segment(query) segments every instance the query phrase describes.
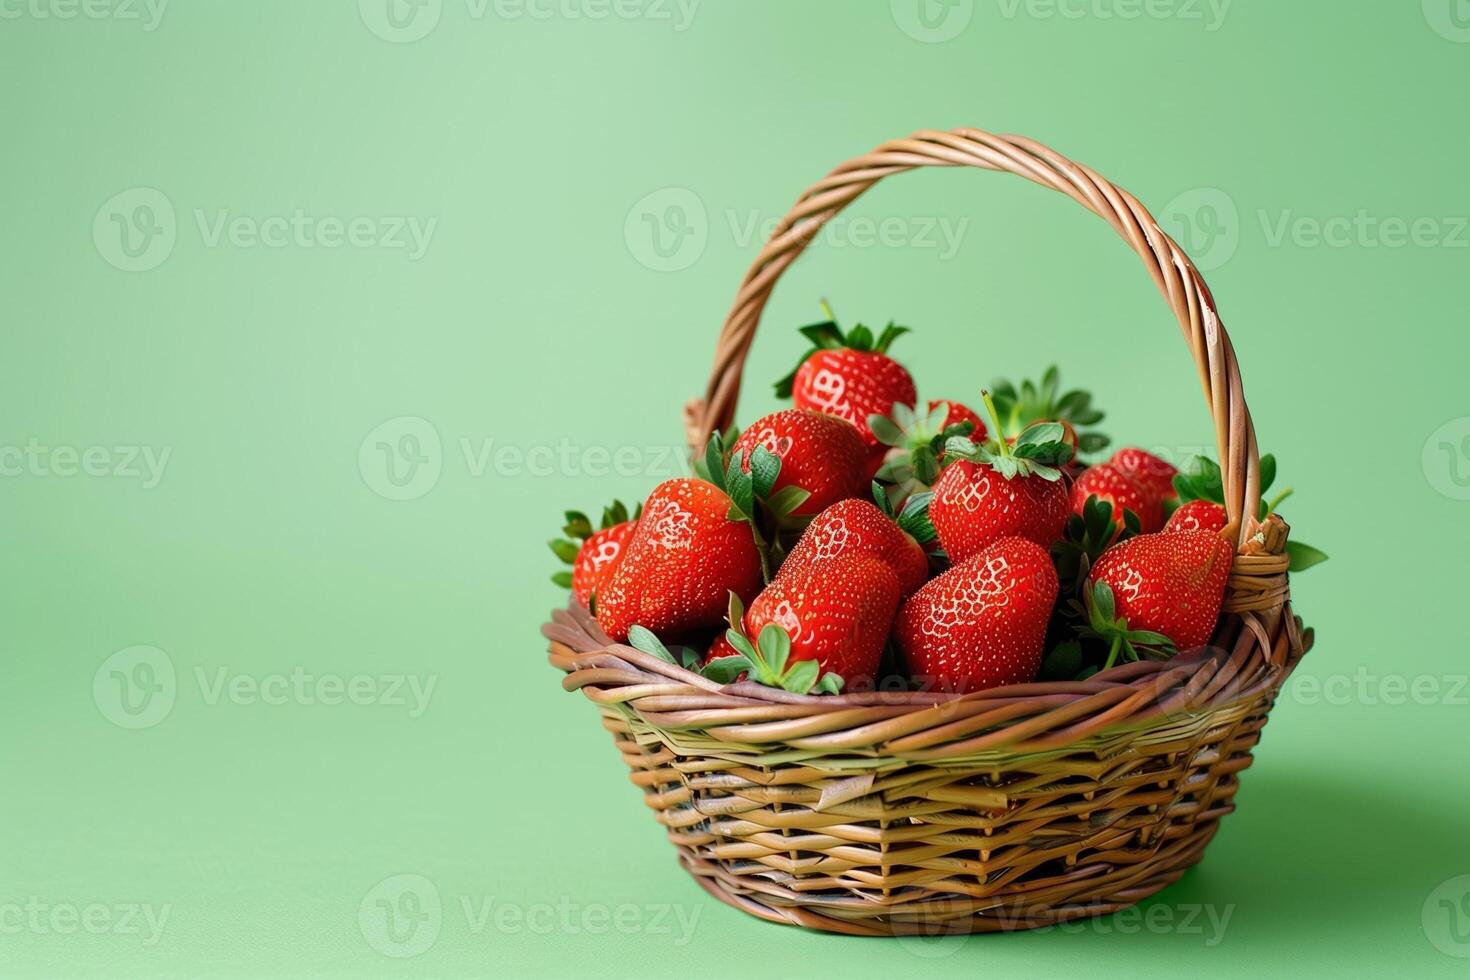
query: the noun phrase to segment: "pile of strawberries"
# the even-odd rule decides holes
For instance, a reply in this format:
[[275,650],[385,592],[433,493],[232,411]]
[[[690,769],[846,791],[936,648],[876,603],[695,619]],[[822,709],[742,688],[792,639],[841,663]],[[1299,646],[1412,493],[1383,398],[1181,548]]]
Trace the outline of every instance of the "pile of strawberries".
[[844,333],[831,319],[801,330],[813,345],[776,391],[795,405],[759,419],[742,432],[713,435],[693,477],[666,480],[630,515],[621,503],[606,510],[599,528],[575,511],[553,549],[572,568],[554,577],[590,608],[609,637],[726,683],[742,678],[804,694],[899,688],[965,692],[1036,680],[1081,678],[1125,660],[1163,657],[1210,642],[1233,559],[1214,463],[1200,459],[1189,474],[1140,449],[1124,448],[1094,466],[1078,460],[1105,448],[1108,438],[1090,428],[1103,417],[1084,391],[1061,392],[1054,368],[1037,384],[998,384],[982,394],[985,416],[954,400],[932,401],[920,413],[914,380],[887,348],[906,329],[891,325],[877,336],[861,324]]

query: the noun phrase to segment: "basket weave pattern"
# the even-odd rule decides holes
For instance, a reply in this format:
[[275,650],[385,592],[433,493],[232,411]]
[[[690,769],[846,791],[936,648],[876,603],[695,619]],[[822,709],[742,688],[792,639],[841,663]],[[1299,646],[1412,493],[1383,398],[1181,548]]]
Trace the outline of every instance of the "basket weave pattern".
[[1126,907],[1172,883],[1199,858],[1227,812],[1279,688],[1304,652],[1289,600],[1282,535],[1258,535],[1259,457],[1235,356],[1207,288],[1191,262],[1132,195],[1030,139],[963,130],[922,132],[888,143],[838,168],[800,197],[748,271],[717,344],[714,369],[705,395],[686,406],[685,421],[691,447],[732,422],[744,361],[773,284],[833,215],[883,177],[923,166],[970,166],[1013,173],[1066,194],[1104,219],[1133,247],[1176,316],[1196,364],[1215,427],[1227,508],[1240,548],[1227,588],[1224,619],[1211,647],[1166,660],[1124,664],[1081,682],[1033,683],[961,696],[916,691],[804,697],[746,682],[724,686],[609,639],[575,602],[544,627],[553,666],[567,673],[562,684],[595,702],[622,756],[685,866],[711,895],[763,918],[828,931],[865,935],[989,931],[1040,926]]

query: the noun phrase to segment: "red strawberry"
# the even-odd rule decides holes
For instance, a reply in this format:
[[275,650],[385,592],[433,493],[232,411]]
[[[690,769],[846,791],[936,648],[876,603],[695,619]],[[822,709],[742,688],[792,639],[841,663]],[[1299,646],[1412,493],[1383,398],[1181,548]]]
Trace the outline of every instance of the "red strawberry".
[[720,633],[711,643],[702,660],[702,664],[707,666],[713,660],[739,655],[739,651],[729,642],[726,633]]
[[941,544],[952,560],[960,561],[976,554],[997,540],[1010,536],[1021,536],[1045,547],[1062,538],[1070,511],[1066,486],[1062,481],[1050,481],[1033,476],[1008,479],[991,465],[958,459],[946,467],[934,488],[929,514]]
[[[778,581],[797,572],[842,556],[863,555],[880,559],[897,574],[903,596],[911,594],[928,579],[928,560],[920,540],[871,502],[859,499],[848,499],[828,507],[811,522],[785,560],[776,577]],[[921,503],[912,512],[908,507],[898,519],[926,540],[932,537],[932,528],[924,534]]]
[[887,563],[865,554],[848,553],[800,566],[780,575],[760,593],[743,616],[744,636],[757,638],[770,623],[781,627],[790,639],[790,662],[815,659],[820,673],[835,672],[851,687],[855,683],[871,685],[901,597],[898,578]]
[[621,562],[597,596],[596,621],[616,642],[626,640],[630,626],[638,623],[657,634],[678,637],[719,624],[725,615],[731,590],[744,599],[756,594],[761,585],[761,558],[749,522],[730,519],[732,499],[714,485],[698,479],[682,478],[662,482],[650,495]]
[[947,414],[940,428],[944,428],[964,422],[969,422],[973,428],[969,438],[974,442],[983,442],[988,436],[988,429],[976,412],[958,401],[948,400],[931,400],[928,404],[928,412],[932,413],[941,405],[945,405],[947,409]]
[[1228,521],[1227,514],[1223,506],[1208,500],[1196,499],[1187,502],[1180,506],[1169,519],[1164,528],[1166,532],[1194,530],[1204,530],[1217,533],[1224,529]]
[[1126,630],[1160,633],[1182,651],[1209,643],[1216,625],[1233,558],[1233,548],[1216,533],[1206,530],[1184,530],[1142,535],[1124,541],[1107,550],[1096,563],[1089,578],[1089,593],[1101,582],[1110,588],[1118,621],[1126,620]]
[[1136,447],[1127,447],[1117,450],[1108,463],[1133,480],[1158,499],[1161,503],[1172,499],[1177,495],[1172,482],[1178,472],[1176,468],[1164,460]]
[[584,542],[573,565],[571,586],[574,597],[583,605],[588,605],[600,585],[608,579],[621,561],[627,544],[636,528],[636,521],[627,521],[607,529],[596,532]]
[[913,676],[931,690],[966,692],[1033,680],[1040,668],[1048,623],[1058,594],[1058,577],[1046,550],[1029,540],[1012,537],[1000,540],[933,579],[905,602],[896,619],[894,635]]
[[1071,492],[1071,511],[1081,516],[1085,503],[1091,495],[1112,504],[1114,521],[1121,530],[1123,509],[1131,510],[1137,515],[1142,532],[1157,532],[1162,522],[1161,498],[1110,464],[1100,464],[1085,471],[1073,485]]
[[823,413],[801,409],[788,409],[768,415],[754,423],[739,436],[733,448],[746,472],[750,469],[748,454],[758,446],[763,446],[781,460],[780,473],[772,489],[776,491],[794,485],[810,492],[806,501],[789,513],[796,515],[814,515],[839,500],[864,495],[870,482],[867,471],[868,447],[859,431],[850,423]]
[[[1072,459],[1072,448],[1064,440],[1064,426],[1054,421],[1029,425],[1016,437],[1014,446],[1000,438],[981,445],[955,438],[946,442],[946,468],[934,486],[928,513],[940,542],[952,561],[962,561],[1004,537],[1022,536],[1046,548],[1063,537],[1069,515],[1068,494],[1060,468]],[[990,392],[981,392],[996,431],[1003,431]]]
[[868,425],[868,416],[875,414],[887,416],[898,403],[913,408],[917,397],[913,379],[905,368],[885,354],[891,343],[908,329],[889,324],[875,340],[871,331],[861,323],[845,334],[833,321],[802,328],[801,332],[815,344],[794,372],[776,383],[778,397],[791,397],[796,408],[808,408],[845,419],[856,427],[870,448],[879,445]]
[[567,524],[562,530],[568,539],[556,539],[549,542],[552,551],[572,568],[552,576],[553,582],[570,588],[575,599],[584,606],[590,605],[598,588],[609,578],[622,559],[626,545],[631,537],[641,510],[641,504],[631,517],[621,501],[614,501],[610,507],[604,509],[600,529],[594,530],[589,517],[578,511],[566,511]]

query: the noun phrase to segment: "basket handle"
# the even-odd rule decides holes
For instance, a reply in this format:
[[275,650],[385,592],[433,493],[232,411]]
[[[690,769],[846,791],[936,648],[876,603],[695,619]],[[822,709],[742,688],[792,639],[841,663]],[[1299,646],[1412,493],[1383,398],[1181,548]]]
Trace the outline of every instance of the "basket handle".
[[686,436],[696,454],[713,431],[726,429],[733,421],[744,365],[761,313],[778,278],[803,251],[827,221],[882,178],[924,166],[970,166],[1013,173],[1067,195],[1108,222],[1140,256],[1150,276],[1173,310],[1193,355],[1215,427],[1227,511],[1243,540],[1246,530],[1242,515],[1255,515],[1260,497],[1259,453],[1233,347],[1217,313],[1211,294],[1193,263],[1136,198],[1087,167],[1071,161],[1034,140],[1014,135],[994,135],[971,127],[947,131],[922,130],[905,139],[893,140],[840,166],[804,192],[777,226],[746,274],[719,336],[712,372],[703,399],[692,399],[685,407]]

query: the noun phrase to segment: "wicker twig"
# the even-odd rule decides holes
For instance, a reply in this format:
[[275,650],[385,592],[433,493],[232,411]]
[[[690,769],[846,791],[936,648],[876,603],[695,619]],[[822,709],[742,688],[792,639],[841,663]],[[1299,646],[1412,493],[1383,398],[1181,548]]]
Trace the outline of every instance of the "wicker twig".
[[712,895],[764,919],[862,936],[1029,928],[1117,910],[1164,888],[1198,860],[1232,800],[1281,684],[1305,652],[1289,604],[1284,521],[1254,522],[1260,495],[1259,455],[1235,356],[1210,294],[1192,263],[1131,194],[1032,140],[965,129],[949,132],[921,131],[840,166],[800,197],[749,269],[721,332],[706,395],[685,407],[691,447],[732,422],[742,371],[758,320],[775,282],[827,220],[883,177],[923,166],[969,166],[1011,172],[1066,194],[1104,219],[1134,248],[1181,324],[1215,424],[1228,514],[1240,545],[1214,644],[1168,660],[1125,664],[1084,681],[1017,685],[963,695],[902,691],[804,697],[746,682],[724,686],[609,639],[576,603],[545,625],[552,665],[565,672],[564,686],[591,699],[685,866]]

